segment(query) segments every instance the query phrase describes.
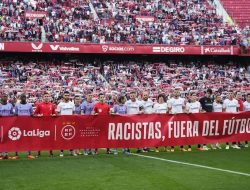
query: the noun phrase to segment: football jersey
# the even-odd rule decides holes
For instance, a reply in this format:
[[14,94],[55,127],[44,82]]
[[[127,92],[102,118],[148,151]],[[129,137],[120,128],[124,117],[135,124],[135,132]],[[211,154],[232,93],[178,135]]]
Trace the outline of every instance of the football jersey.
[[134,102],[130,100],[128,100],[128,102],[127,100],[125,104],[127,107],[127,114],[139,114],[140,108],[141,106],[142,108],[142,104],[141,101],[136,100],[135,102]]
[[163,104],[158,103],[154,104],[153,108],[154,112],[155,113],[167,113],[168,109],[168,107],[167,103],[161,103]]
[[205,110],[207,112],[212,112],[213,110],[213,99],[212,98],[204,97],[200,99],[201,106],[203,110]]
[[213,102],[213,112],[222,112],[223,107],[222,103],[219,103]]
[[246,111],[250,111],[250,102],[245,101],[243,104],[243,110]]
[[80,115],[81,115],[81,105],[76,106],[75,104],[75,114]]
[[75,106],[73,102],[69,101],[70,102],[60,102],[57,107],[57,111],[58,111],[60,115],[73,115],[73,114],[75,110]]
[[127,114],[127,106],[125,105],[121,105],[115,104],[117,105],[114,105],[113,109],[114,113],[121,114]]
[[200,102],[196,101],[194,102],[188,102],[186,105],[186,109],[187,109],[189,113],[199,113],[201,108],[201,106]]
[[15,107],[15,114],[19,116],[29,116],[33,114],[33,110],[32,105],[28,103],[24,104],[19,103],[19,105],[18,103]]
[[40,102],[42,103],[37,104],[35,112],[35,115],[42,114],[40,115],[46,116],[50,116],[56,113],[55,110],[55,105],[49,102],[48,103],[44,102]]
[[93,106],[94,108],[95,102],[94,101],[90,102],[84,101],[81,105],[81,109],[82,109],[84,114],[87,115],[91,115],[91,114],[93,110]]
[[99,102],[95,104],[93,109],[95,113],[97,113],[99,115],[108,115],[110,110],[110,108],[108,104],[104,103],[101,103]]
[[223,108],[224,108],[226,112],[230,112],[234,113],[237,112],[237,108],[239,107],[238,101],[235,99],[231,100],[227,99],[225,99],[223,103]]
[[143,107],[145,115],[146,114],[154,113],[153,112],[153,101],[149,99],[146,101],[142,100],[141,103]]
[[13,115],[13,108],[12,104],[8,103],[7,104],[3,105],[5,104],[0,104],[0,115],[3,116],[9,116]]
[[175,99],[177,98],[172,98],[169,100],[168,101],[168,108],[170,108],[172,113],[174,114],[177,113],[183,113],[183,106],[185,106],[185,99],[178,97],[180,98]]

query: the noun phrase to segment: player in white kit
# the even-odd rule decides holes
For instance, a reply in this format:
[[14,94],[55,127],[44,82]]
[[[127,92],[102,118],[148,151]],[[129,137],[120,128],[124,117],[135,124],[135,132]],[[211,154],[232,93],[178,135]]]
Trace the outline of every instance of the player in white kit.
[[164,114],[168,113],[168,106],[166,102],[166,98],[164,94],[159,94],[157,98],[157,103],[154,104],[153,108],[153,112],[155,113]]
[[[224,100],[223,105],[223,111],[226,112],[230,113],[234,113],[238,112],[239,105],[238,101],[234,98],[234,93],[233,91],[229,91],[228,94],[228,98]],[[232,144],[232,148],[236,149],[240,149],[240,148],[234,141]],[[230,149],[229,148],[229,144],[230,143],[226,142],[226,150]]]
[[[73,115],[75,111],[75,104],[71,101],[70,100],[70,93],[67,91],[65,91],[63,95],[63,101],[62,101],[58,104],[57,108],[56,112],[57,111],[59,115]],[[77,155],[74,150],[70,150],[72,156],[77,156]],[[61,149],[60,157],[63,157],[64,155],[64,151],[62,150]]]
[[194,92],[193,91],[190,95],[190,103],[189,101],[186,105],[186,109],[187,113],[200,113],[202,109],[201,105],[199,101],[197,101],[197,94]]
[[142,107],[142,102],[140,101],[136,98],[137,96],[135,91],[132,91],[132,93],[131,91],[129,95],[130,99],[131,100],[126,101],[125,105],[127,106],[127,114],[140,114],[144,113],[143,106]]
[[[142,102],[137,99],[137,95],[135,91],[131,91],[129,95],[130,98],[131,99],[125,102],[125,106],[127,107],[127,114],[143,114],[144,112],[142,104]],[[137,151],[137,153],[144,152],[144,150],[140,148],[138,148]],[[129,152],[129,149],[128,150]]]
[[[213,103],[213,112],[217,112],[219,113],[223,112],[223,104],[222,99],[220,94],[216,94],[218,95],[215,95],[215,99]],[[217,144],[211,144],[211,148],[215,150],[215,149],[219,148],[217,149],[221,149],[221,147],[219,143],[215,143]]]
[[141,102],[144,112],[144,114],[152,114],[153,112],[153,106],[154,104],[152,100],[150,99],[149,98],[149,93],[145,91],[145,92],[142,93],[142,98],[143,98]]
[[[180,93],[179,89],[176,88],[173,93],[173,97],[169,100],[167,101],[169,112],[170,114],[174,114],[185,113],[185,99],[180,97]],[[182,146],[180,146],[181,149],[179,150],[184,151],[188,151]],[[174,147],[172,146],[170,150],[172,152],[174,152]]]
[[[149,98],[149,93],[146,91],[145,90],[142,94],[142,98],[141,102],[144,112],[144,114],[152,114],[153,112],[153,106],[154,104],[152,100],[150,99]],[[150,150],[149,148],[145,147],[143,149],[145,152],[149,152]]]
[[[157,98],[157,103],[154,104],[153,108],[153,112],[159,114],[167,114],[168,112],[168,106],[166,102],[166,98],[164,94],[159,94]],[[159,150],[157,146],[155,152],[159,152]]]
[[[200,113],[202,110],[201,104],[198,100],[197,102],[197,94],[194,92],[193,91],[190,95],[190,103],[189,101],[186,105],[186,112],[189,113]],[[192,151],[191,147],[189,144],[188,149],[189,152]]]

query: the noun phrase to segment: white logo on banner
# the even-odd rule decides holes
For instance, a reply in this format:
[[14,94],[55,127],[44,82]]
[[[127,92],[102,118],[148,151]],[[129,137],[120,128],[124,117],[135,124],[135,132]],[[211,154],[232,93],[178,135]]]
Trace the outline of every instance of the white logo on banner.
[[20,139],[21,137],[22,132],[21,131],[18,127],[12,127],[8,132],[8,136],[11,140],[15,141]]
[[57,45],[50,45],[50,47],[52,50],[53,51],[62,51],[75,52],[79,52],[80,51],[80,47],[69,47]]
[[74,138],[75,134],[75,128],[71,125],[67,125],[63,127],[61,131],[62,138],[66,140],[70,140]]
[[0,43],[0,50],[5,50],[5,44],[4,43]]
[[37,46],[33,43],[31,43],[32,48],[35,50],[40,50],[43,46],[43,44],[41,43]]
[[185,52],[185,48],[183,47],[170,47],[172,46],[166,47],[161,46],[163,47],[156,46],[158,47],[153,47],[152,50],[154,53],[165,53],[163,52],[170,53],[183,53]]
[[50,45],[51,49],[55,51],[58,50],[59,46],[60,45]]
[[224,47],[226,48],[222,47],[207,47],[209,48],[205,48],[204,51],[206,53],[231,53],[231,49],[228,47],[229,48]]
[[22,137],[20,136],[27,137],[37,137],[42,138],[51,136],[50,135],[50,130],[45,130],[47,131],[43,130],[36,129],[30,130],[22,130],[21,132],[21,129],[17,127],[12,127],[8,132],[8,136],[11,140],[15,141],[20,139]]
[[103,45],[102,48],[103,52],[107,52],[108,50],[108,46],[107,45]]

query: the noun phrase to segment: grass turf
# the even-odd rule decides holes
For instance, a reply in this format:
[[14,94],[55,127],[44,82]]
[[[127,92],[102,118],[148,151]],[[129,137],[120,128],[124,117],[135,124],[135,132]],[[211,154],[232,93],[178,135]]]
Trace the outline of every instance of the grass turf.
[[[0,189],[17,190],[29,190],[42,189],[51,190],[58,189],[62,190],[77,189],[93,189],[97,190],[106,189],[142,189],[146,189],[196,190],[224,189],[227,190],[240,189],[242,190],[249,189],[250,181],[250,177],[233,174],[217,171],[165,162],[162,161],[139,157],[132,155],[127,156],[122,154],[116,155],[107,155],[103,152],[95,156],[80,156],[76,157],[66,156],[63,158],[57,157],[51,158],[45,155],[38,159],[30,160],[23,158],[16,160],[0,160]],[[186,162],[242,172],[250,174],[250,148],[246,148],[241,150],[221,150],[202,152],[192,151],[194,152],[182,152],[176,151],[172,153],[163,152],[157,153],[152,152],[143,154],[146,155],[173,160]],[[25,153],[20,155],[24,157]]]

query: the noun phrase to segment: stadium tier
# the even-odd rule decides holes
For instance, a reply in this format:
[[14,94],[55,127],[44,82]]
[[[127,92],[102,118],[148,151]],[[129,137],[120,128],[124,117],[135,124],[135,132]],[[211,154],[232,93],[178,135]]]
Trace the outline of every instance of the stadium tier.
[[105,43],[134,44],[155,44],[178,45],[232,45],[241,44],[242,39],[249,45],[249,27],[242,29],[236,25],[230,25],[224,22],[221,16],[217,15],[214,6],[206,0],[173,0],[163,1],[153,0],[135,1],[115,0],[111,1],[95,0],[91,1],[85,0],[71,0],[67,1],[61,0],[19,0],[17,1],[3,1],[0,3],[1,15],[0,23],[1,27],[0,38],[3,41],[28,41],[84,43],[96,43],[101,44]]

